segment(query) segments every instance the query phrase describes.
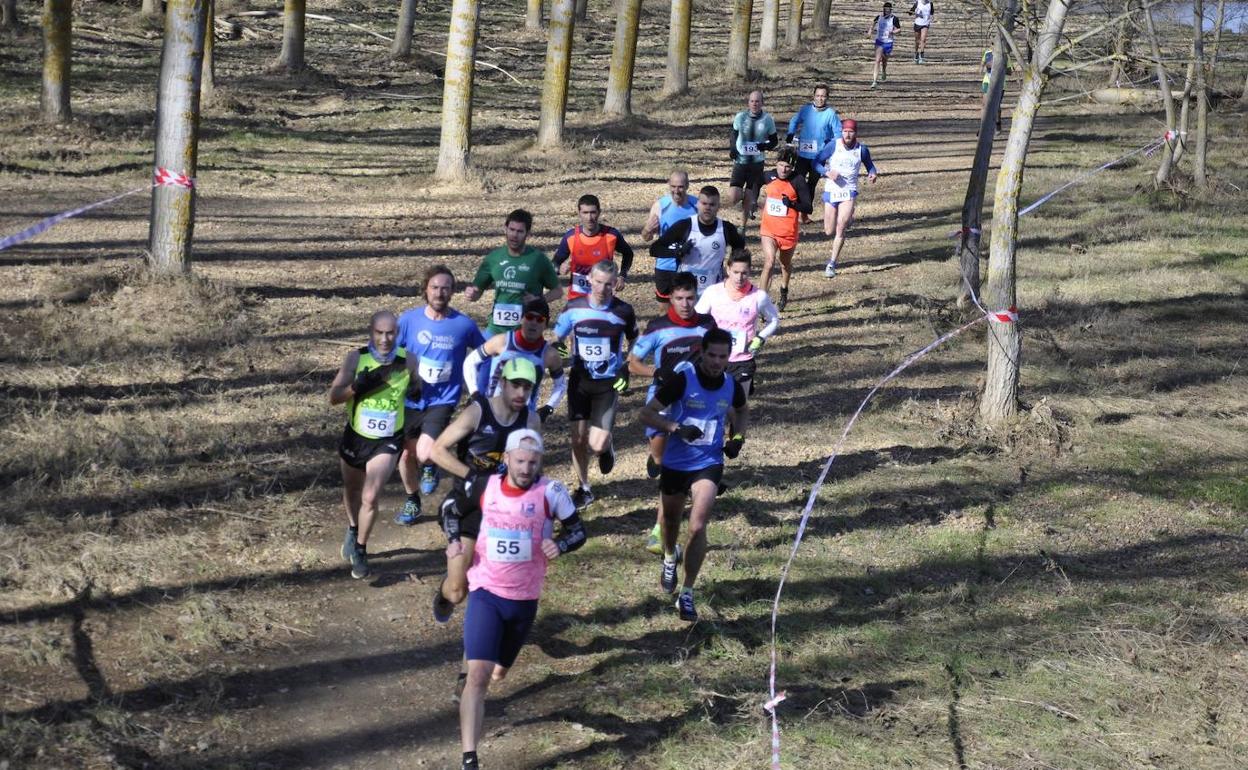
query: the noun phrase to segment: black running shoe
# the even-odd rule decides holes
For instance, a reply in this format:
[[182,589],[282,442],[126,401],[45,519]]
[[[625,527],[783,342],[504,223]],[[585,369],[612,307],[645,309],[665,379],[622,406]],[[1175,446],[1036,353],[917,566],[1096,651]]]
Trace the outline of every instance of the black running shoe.
[[595,499],[591,491],[588,489],[578,487],[578,489],[573,493],[572,498],[575,508],[579,512],[588,507]]
[[678,597],[675,605],[678,610],[680,619],[687,622],[697,622],[698,616],[691,592],[681,592]]
[[780,288],[780,298],[776,308],[780,311],[783,311],[787,305],[788,297],[788,288]]
[[607,447],[604,448],[603,452],[598,455],[598,464],[600,472],[604,475],[608,475],[614,467],[615,461],[615,455],[613,441],[609,441]]

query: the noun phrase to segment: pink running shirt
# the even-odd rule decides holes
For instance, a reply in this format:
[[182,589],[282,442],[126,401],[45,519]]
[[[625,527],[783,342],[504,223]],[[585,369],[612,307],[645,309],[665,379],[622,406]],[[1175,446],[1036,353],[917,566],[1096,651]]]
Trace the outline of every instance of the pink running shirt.
[[475,545],[472,565],[467,574],[470,590],[483,588],[500,597],[512,600],[533,600],[539,598],[544,584],[548,560],[541,550],[542,540],[553,537],[553,518],[566,519],[576,511],[565,486],[560,482],[541,477],[527,490],[514,487],[500,474],[490,478],[482,495],[481,506],[483,516],[479,535]]
[[714,319],[718,327],[726,330],[732,335],[733,341],[730,362],[749,361],[755,356],[748,351],[748,346],[757,334],[757,322],[761,314],[771,319],[778,319],[778,314],[767,293],[751,284],[747,293],[739,299],[733,299],[726,285],[722,281],[706,289],[696,303],[695,310],[700,313],[709,313]]

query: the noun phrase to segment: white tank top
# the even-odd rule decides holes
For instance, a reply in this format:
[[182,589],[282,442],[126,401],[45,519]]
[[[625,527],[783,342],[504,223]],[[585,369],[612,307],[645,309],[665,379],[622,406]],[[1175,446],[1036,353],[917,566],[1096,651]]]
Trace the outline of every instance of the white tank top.
[[837,139],[835,149],[826,166],[835,170],[844,181],[844,187],[855,192],[858,188],[858,179],[861,163],[862,143],[857,141],[853,149],[845,148],[843,139]]
[[700,296],[705,289],[721,280],[722,267],[725,256],[726,243],[722,219],[717,218],[715,232],[708,236],[702,234],[696,215],[690,218],[690,234],[687,239],[692,245],[692,251],[681,260],[680,270],[694,274],[698,283],[697,292]]
[[932,3],[921,0],[916,0],[913,16],[913,21],[915,26],[929,26],[931,21]]

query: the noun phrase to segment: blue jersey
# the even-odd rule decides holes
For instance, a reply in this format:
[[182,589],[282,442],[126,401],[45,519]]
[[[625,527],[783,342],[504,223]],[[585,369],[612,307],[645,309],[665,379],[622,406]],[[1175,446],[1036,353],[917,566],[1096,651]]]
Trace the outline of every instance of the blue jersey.
[[520,329],[507,333],[505,348],[503,352],[490,358],[487,364],[477,368],[477,389],[488,397],[494,396],[499,385],[501,367],[509,360],[516,358],[524,358],[533,363],[537,373],[537,380],[534,384],[529,403],[531,409],[537,409],[540,387],[545,370],[545,352],[548,343],[543,337],[535,347],[522,340]]
[[[835,109],[828,107],[822,110],[816,109],[812,103],[803,106],[789,122],[788,133],[796,137],[798,144],[798,153],[801,158],[813,159],[826,144],[841,135],[841,121]],[[799,123],[801,127],[798,134]]]
[[430,320],[423,306],[403,312],[399,319],[396,344],[405,350],[410,359],[415,361],[422,389],[419,401],[406,400],[406,406],[419,410],[433,406],[458,404],[463,387],[462,367],[468,351],[484,343],[482,333],[472,319],[448,307],[446,319]]
[[729,409],[742,407],[745,403],[744,392],[731,376],[725,373],[714,379],[702,377],[695,364],[686,362],[664,373],[663,382],[656,395],[658,401],[668,407],[670,419],[682,425],[694,425],[702,431],[702,436],[688,443],[676,433],[668,437],[662,459],[663,467],[686,472],[696,471],[723,464],[723,449]]
[[[697,214],[696,200],[686,195],[686,202],[684,206],[677,206],[669,193],[659,199],[660,216],[659,221],[659,235],[661,236],[675,223],[686,220]],[[678,269],[676,257],[658,257],[655,263],[655,269],[662,271],[674,271]]]
[[589,296],[583,296],[569,301],[558,318],[555,327],[556,336],[562,340],[573,334],[572,357],[574,371],[595,380],[614,379],[626,363],[622,343],[624,338],[635,340],[638,336],[635,312],[629,304],[615,297],[603,308],[594,307]]
[[[657,369],[675,369],[681,362],[694,362],[701,352],[701,344],[706,331],[717,327],[714,318],[708,314],[695,314],[689,322],[676,320],[669,313],[652,320],[633,346],[631,353],[641,360],[652,357],[651,363]],[[654,397],[657,387],[653,382],[647,391],[646,402]]]

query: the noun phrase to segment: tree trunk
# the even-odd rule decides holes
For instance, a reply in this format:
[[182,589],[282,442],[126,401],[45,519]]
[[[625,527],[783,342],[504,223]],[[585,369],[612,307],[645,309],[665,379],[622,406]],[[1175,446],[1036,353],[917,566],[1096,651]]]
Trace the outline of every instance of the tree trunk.
[[[208,0],[169,0],[166,12],[157,107],[155,165],[158,175],[163,169],[193,181],[197,168],[197,146],[200,109],[200,83]],[[155,272],[172,274],[188,272],[190,267],[195,198],[194,184],[159,184],[153,188],[149,244],[151,267]]]
[[1193,56],[1196,66],[1196,80],[1197,122],[1196,131],[1195,154],[1193,161],[1193,175],[1196,187],[1203,188],[1208,186],[1206,165],[1207,157],[1208,97],[1206,83],[1206,63],[1204,59],[1203,26],[1203,0],[1194,0],[1193,5],[1194,31],[1193,36]]
[[303,70],[305,66],[304,47],[305,49],[306,0],[285,0],[284,9],[283,40],[282,49],[278,65],[289,72],[297,72]]
[[18,26],[19,22],[17,11],[17,0],[0,0],[0,28],[12,28]]
[[576,0],[574,16],[576,21],[580,21],[582,22],[587,20],[588,0]]
[[[996,183],[993,214],[993,226],[985,303],[989,311],[1005,310],[1016,306],[1016,271],[1018,220],[1018,204],[1029,143],[1036,115],[1069,8],[1069,0],[1049,0],[1048,9],[1025,74],[1018,102],[1012,113],[1010,132]],[[1019,371],[1021,360],[1021,332],[1017,323],[989,320],[987,334],[987,369],[985,385],[979,408],[981,418],[990,426],[999,426],[1017,414]]]
[[603,112],[609,115],[631,115],[631,96],[637,45],[641,0],[620,0]]
[[405,59],[411,56],[414,27],[417,15],[417,0],[401,0],[398,22],[394,40],[391,50],[391,59]]
[[527,0],[527,7],[525,28],[531,30],[541,30],[543,23],[542,4],[542,0]]
[[773,54],[777,50],[779,18],[779,0],[763,0],[760,36],[758,48],[761,55]]
[[[957,250],[961,276],[958,304],[962,307],[971,299],[971,290],[978,294],[980,287],[980,267],[979,254],[982,235],[982,213],[987,180],[995,137],[995,125],[1003,97],[1009,51],[1004,35],[998,30],[993,51],[993,65],[990,76],[988,100],[982,112],[975,154],[962,210],[961,225]],[[998,5],[1006,29],[1012,32],[1017,14],[1018,0],[999,0]]]
[[552,0],[548,29],[548,41],[540,111],[537,142],[540,147],[552,147],[561,145],[564,125],[569,83],[571,49],[574,29],[573,6],[574,0]]
[[815,0],[813,8],[812,21],[812,35],[816,37],[826,37],[830,31],[830,22],[831,0]]
[[215,75],[215,35],[214,30],[215,8],[215,0],[207,0],[204,42],[204,52],[201,70],[201,103],[207,102],[216,86]]
[[[1175,100],[1168,79],[1168,73],[1165,67],[1154,23],[1151,6],[1145,6],[1143,13],[1150,49],[1155,65],[1155,69],[1166,117],[1167,130],[1177,130],[1177,121]],[[1167,139],[1161,151],[1161,158],[1158,170],[1154,178],[1154,187],[1159,187],[1168,182],[1178,136]]]
[[[753,4],[754,0],[735,0],[730,38],[727,57],[727,68],[730,75],[743,79],[748,78],[749,42],[752,18]],[[1248,84],[1246,84],[1245,93],[1248,99]]]
[[1191,94],[1195,78],[1195,62],[1194,58],[1188,63],[1185,76],[1184,87],[1180,101],[1180,113],[1177,131],[1177,145],[1174,151],[1173,162],[1176,166],[1185,154],[1187,147],[1187,140],[1190,111]]
[[159,16],[162,12],[162,5],[161,0],[142,0],[141,11],[143,15],[152,16]]
[[785,44],[787,48],[796,48],[800,45],[801,39],[801,30],[803,10],[803,0],[790,0],[789,7],[789,15],[787,20]]
[[70,96],[72,40],[72,0],[45,0],[43,18],[44,55],[43,62],[41,112],[45,123],[67,123],[72,119]]
[[470,148],[475,56],[480,12],[480,0],[454,0],[451,11],[444,79],[439,157],[435,178],[442,181],[462,180],[467,176]]
[[689,50],[690,46],[692,0],[671,0],[671,9],[669,33],[669,44],[665,80],[662,92],[664,96],[671,96],[685,93],[688,89]]
[[1225,0],[1218,0],[1215,18],[1214,35],[1209,58],[1209,64],[1206,85],[1211,94],[1216,90],[1215,83],[1215,77],[1221,46],[1222,34],[1225,17]]
[[[1113,62],[1108,81],[1109,87],[1120,87],[1120,82],[1127,75],[1129,54],[1135,27],[1130,17],[1125,15],[1119,23],[1112,53]],[[1130,13],[1132,0],[1124,0],[1123,7],[1124,14]]]
[[1241,92],[1240,101],[1243,102],[1248,102],[1248,72],[1246,72],[1244,85]]

